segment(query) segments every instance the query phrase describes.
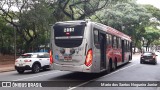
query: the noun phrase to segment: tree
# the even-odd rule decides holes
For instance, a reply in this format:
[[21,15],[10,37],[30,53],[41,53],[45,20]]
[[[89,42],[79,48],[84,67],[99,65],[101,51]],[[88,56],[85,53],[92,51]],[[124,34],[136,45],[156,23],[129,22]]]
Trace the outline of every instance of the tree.
[[[23,47],[26,53],[27,52],[28,52],[31,47],[37,47],[41,44],[44,44],[42,40],[38,40],[39,39],[43,37],[44,39],[44,36],[43,35],[47,36],[45,38],[50,38],[48,37],[50,36],[45,34],[49,34],[49,30],[50,30],[49,24],[54,22],[54,18],[51,16],[53,11],[46,1],[42,0],[14,0],[10,1],[6,0],[3,0],[0,5],[0,11],[3,13],[0,13],[0,14],[4,20],[8,23],[9,23],[16,29],[17,35],[17,40],[19,44],[17,44],[18,46],[16,47]],[[11,9],[13,5],[14,6],[19,10],[16,12]],[[3,7],[6,5],[8,5],[8,8],[6,9]],[[40,41],[38,43],[38,44],[33,42],[37,41],[36,40]],[[13,22],[16,20],[18,22]]]
[[145,28],[146,32],[144,33],[144,37],[146,40],[147,41],[146,46],[146,51],[148,47],[154,42],[158,41],[160,37],[160,34],[159,30],[154,28],[155,27],[149,26],[151,27],[147,27]]
[[160,25],[160,10],[156,8],[151,5],[145,5],[144,7],[146,8],[148,12],[152,14],[151,18],[150,19],[150,24],[146,27],[145,28],[146,33],[144,33],[144,35],[147,40],[147,47],[145,48],[149,47],[149,45],[153,44],[153,45],[157,44],[157,46],[159,42],[160,43],[159,41],[160,35],[159,31],[160,33],[160,28],[158,28]]
[[105,7],[110,1],[111,0],[58,0],[58,6],[63,13],[68,17],[73,20],[77,20],[84,19],[86,17],[91,15],[97,11],[98,11]]
[[4,21],[0,15],[0,53],[5,54],[10,54],[13,50],[13,46],[14,46],[12,42],[10,42],[15,40],[12,38],[13,34],[13,28],[10,26],[8,25],[7,27],[7,22],[6,24],[5,19]]
[[[107,7],[101,11],[98,11],[96,15],[100,18],[102,23],[106,25],[110,26],[132,37],[133,42],[135,45],[133,46],[138,46],[141,41],[141,39],[140,39],[145,31],[145,28],[148,24],[149,26],[149,20],[151,16],[151,14],[147,12],[147,11],[143,6],[139,5],[137,5],[135,1],[129,0],[130,1],[122,2],[118,2],[114,3],[115,5],[110,6],[112,7]],[[92,16],[93,19],[95,19],[95,21],[100,22],[95,16]],[[139,47],[140,49],[140,46]]]

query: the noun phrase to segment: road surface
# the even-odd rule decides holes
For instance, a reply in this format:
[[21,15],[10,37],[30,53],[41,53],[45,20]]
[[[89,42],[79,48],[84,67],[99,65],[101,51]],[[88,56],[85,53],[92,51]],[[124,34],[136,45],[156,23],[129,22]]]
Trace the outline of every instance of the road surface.
[[[103,73],[97,74],[81,73],[77,72],[63,71],[54,70],[42,71],[39,73],[34,74],[29,71],[28,71],[23,74],[19,74],[15,71],[7,72],[0,73],[0,81],[9,81],[7,82],[13,81],[11,82],[18,81],[31,81],[31,82],[35,81],[39,81],[40,84],[42,80],[43,81],[46,81],[41,83],[51,85],[55,84],[54,85],[54,87],[45,87],[39,88],[41,87],[36,88],[30,87],[31,88],[14,87],[8,88],[4,87],[0,87],[0,90],[160,90],[160,88],[158,87],[105,87],[101,86],[102,82],[107,83],[107,85],[109,81],[111,85],[111,81],[115,81],[115,83],[120,81],[123,83],[122,81],[160,81],[160,54],[158,57],[158,63],[157,65],[147,64],[140,64],[139,58],[140,60],[140,55],[133,55],[133,57],[132,61],[127,64],[120,67],[115,71],[108,74]],[[61,87],[61,85],[64,86],[66,87]],[[96,86],[95,84],[96,81]]]

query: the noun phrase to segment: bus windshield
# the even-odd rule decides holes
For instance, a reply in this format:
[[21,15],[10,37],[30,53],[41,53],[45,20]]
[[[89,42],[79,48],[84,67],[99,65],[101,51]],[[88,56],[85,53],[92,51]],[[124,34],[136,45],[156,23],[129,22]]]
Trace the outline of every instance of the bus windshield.
[[56,46],[61,47],[68,48],[77,47],[81,45],[83,38],[84,31],[85,27],[85,25],[63,25],[65,24],[61,25],[60,24],[56,25],[52,28],[54,28],[54,34],[55,42]]

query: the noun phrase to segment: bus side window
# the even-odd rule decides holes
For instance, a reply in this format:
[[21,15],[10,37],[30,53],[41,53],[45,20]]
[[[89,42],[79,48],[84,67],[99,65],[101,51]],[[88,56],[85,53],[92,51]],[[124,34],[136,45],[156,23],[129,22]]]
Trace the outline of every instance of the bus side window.
[[116,47],[118,50],[119,44],[118,39],[120,38],[116,37]]
[[111,47],[112,43],[112,37],[113,36],[109,35],[109,44]]
[[110,35],[106,34],[106,44],[109,45],[109,36]]
[[121,38],[119,38],[119,46],[118,44],[120,50],[121,46]]
[[129,51],[128,49],[129,53],[131,51],[130,48],[130,42],[128,40],[128,47]]
[[113,48],[116,49],[117,47],[117,40],[116,36],[113,36]]
[[96,48],[99,49],[100,49],[99,37],[99,33],[98,30],[94,30],[94,43]]
[[128,41],[124,40],[125,51],[127,51],[127,42]]

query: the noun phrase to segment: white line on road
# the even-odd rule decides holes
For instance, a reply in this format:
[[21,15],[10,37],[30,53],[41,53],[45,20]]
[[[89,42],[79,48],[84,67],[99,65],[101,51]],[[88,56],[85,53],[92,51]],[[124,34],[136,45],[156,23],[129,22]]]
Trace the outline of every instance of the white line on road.
[[74,87],[68,87],[70,88],[66,90],[72,90],[86,84],[92,81],[94,81],[98,79],[103,78],[109,76],[118,72],[126,69],[136,65],[137,64],[134,64],[127,67],[125,67],[123,68],[118,70],[106,75],[101,77],[90,80],[86,82],[80,84]]
[[44,74],[31,77],[24,78],[13,80],[11,81],[17,81],[29,79],[39,77],[48,75],[58,73],[62,71],[57,71],[55,72]]

